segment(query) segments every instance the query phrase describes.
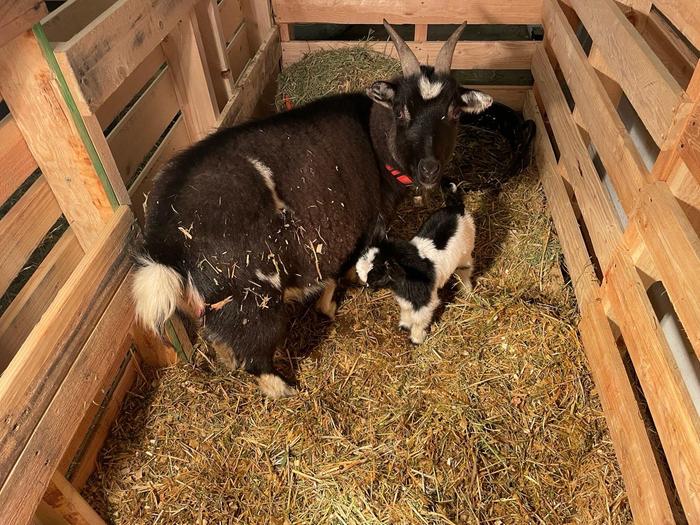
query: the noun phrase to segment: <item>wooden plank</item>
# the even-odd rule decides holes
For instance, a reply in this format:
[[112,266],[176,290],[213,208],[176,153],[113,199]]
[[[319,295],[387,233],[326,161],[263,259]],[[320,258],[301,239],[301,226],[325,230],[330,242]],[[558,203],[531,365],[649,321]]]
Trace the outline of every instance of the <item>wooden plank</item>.
[[230,42],[239,27],[243,21],[243,12],[240,4],[240,0],[223,0],[219,5],[220,17],[222,25],[222,30],[226,45]]
[[207,62],[218,105],[217,110],[223,108],[233,92],[233,82],[226,52],[226,40],[223,35],[223,30],[218,7],[215,0],[206,0],[196,5],[195,10],[206,54]]
[[288,42],[294,39],[294,26],[287,24],[280,24],[278,25],[280,32],[280,37],[282,42]]
[[39,245],[49,230],[61,216],[61,211],[55,198],[44,177],[40,176],[20,199],[0,221],[0,241],[3,247],[0,251],[0,295],[4,294],[13,280],[18,274],[31,254]]
[[56,472],[52,477],[42,500],[56,511],[71,525],[106,525],[102,519],[82,497],[76,488],[61,475]]
[[64,42],[70,39],[108,8],[116,2],[116,0],[74,0],[65,2],[47,16],[42,21],[42,25],[47,36],[51,42]]
[[684,35],[696,48],[700,49],[700,12],[698,8],[696,0],[654,0],[655,6],[660,9],[663,13]]
[[183,149],[192,143],[189,137],[182,117],[180,117],[166,135],[129,190],[132,201],[134,213],[140,224],[143,224],[144,216],[144,202],[146,202],[146,198],[152,187],[153,179],[162,165],[166,162],[178,151]]
[[177,114],[179,106],[169,69],[165,69],[160,72],[157,77],[108,135],[107,140],[124,183],[128,184],[133,178],[147,153],[152,149],[158,139]]
[[196,0],[174,0],[154,2],[144,2],[140,0],[119,0],[72,39],[56,47],[55,54],[72,92],[76,97],[76,103],[82,114],[88,114],[96,111],[136,68],[191,10]]
[[106,128],[138,93],[157,73],[165,61],[165,57],[160,46],[157,46],[144,60],[123,82],[117,89],[97,110],[95,114],[100,123],[102,130]]
[[5,202],[37,167],[36,163],[30,151],[11,114],[7,114],[0,122],[0,164],[3,168],[3,175],[0,179],[0,204]]
[[697,292],[700,288],[700,240],[692,225],[671,193],[667,185],[661,182],[657,182],[645,189],[637,216],[642,236],[662,277],[663,282],[689,340],[696,353],[700,358],[700,297]]
[[40,0],[5,0],[0,5],[0,47],[31,28],[33,24],[37,23],[47,12],[44,1]]
[[275,26],[268,34],[263,44],[249,63],[238,81],[234,94],[221,113],[218,127],[230,126],[243,121],[252,115],[261,92],[271,79],[275,77],[279,70],[279,62],[281,58],[281,49],[278,30]]
[[251,51],[256,52],[262,46],[265,41],[267,36],[274,26],[269,0],[241,0],[241,7],[244,18],[248,25],[247,31],[249,42],[249,47]]
[[0,371],[4,370],[21,346],[24,341],[51,303],[60,289],[83,257],[84,253],[73,231],[69,228],[63,234],[59,240],[42,262],[34,273],[0,318]]
[[[124,279],[131,264],[130,256],[125,248],[134,236],[132,215],[127,206],[119,208],[93,248],[81,261],[64,286],[60,289],[50,307],[42,317],[0,378],[0,487],[0,500],[10,503],[0,506],[0,523],[22,522],[27,509],[15,507],[27,501],[13,492],[23,483],[7,482],[13,472],[42,489],[40,481],[34,482],[24,469],[15,468],[29,440],[64,379],[112,298],[116,289]],[[89,403],[93,398],[85,390],[80,398]],[[79,413],[79,405],[65,412],[64,416]],[[52,444],[53,439],[46,439],[42,445]],[[66,423],[66,432],[75,429]],[[43,459],[43,453],[38,453],[35,459]],[[106,362],[106,354],[99,358]],[[125,316],[120,322],[125,325]],[[60,446],[67,446],[68,440]]]
[[589,63],[573,31],[566,20],[556,0],[544,0],[544,10],[545,33],[555,53],[562,71],[591,138],[610,177],[623,207],[628,214],[633,210],[640,189],[646,182],[651,182],[651,178],[633,142],[593,68]]
[[669,188],[679,203],[696,232],[700,234],[700,173],[695,176],[691,173],[687,166],[684,162],[680,162],[677,168],[670,175],[667,181]]
[[582,317],[579,327],[586,356],[601,402],[625,484],[626,493],[629,500],[635,523],[652,525],[676,523],[664,486],[664,477],[657,463],[653,449],[622,359],[608,321],[598,300],[582,307]]
[[414,41],[419,42],[424,42],[427,40],[428,26],[427,24],[416,24],[414,28]]
[[71,483],[80,491],[96,467],[98,455],[101,450],[114,422],[119,414],[125,398],[135,381],[138,370],[138,364],[136,358],[132,356],[117,386],[113,392],[105,410],[102,414],[88,446],[83,453],[81,460],[71,477]]
[[29,148],[43,173],[82,246],[87,249],[96,239],[113,214],[112,203],[116,198],[112,188],[108,188],[100,178],[93,163],[94,156],[84,141],[85,136],[76,126],[75,116],[66,104],[57,79],[46,61],[39,43],[32,33],[26,33],[0,49],[0,88],[26,141]]
[[[529,69],[534,52],[539,46],[539,42],[531,41],[464,41],[458,43],[455,49],[452,65],[453,69]],[[307,53],[323,49],[334,49],[351,46],[366,46],[375,51],[383,53],[397,58],[396,50],[390,42],[327,41],[292,41],[282,43],[283,68],[302,59]],[[444,42],[431,41],[422,43],[416,42],[408,42],[409,47],[413,50],[420,62],[426,64],[432,64]]]
[[[0,500],[6,502],[0,510],[0,522],[11,525],[25,523],[30,518],[50,480],[69,441],[95,395],[110,365],[119,354],[124,352],[124,342],[130,338],[130,327],[134,317],[129,280],[123,280],[84,346],[78,346],[76,357],[35,429],[28,438],[20,456],[6,481],[0,490]],[[32,410],[34,405],[22,403],[24,410]]]
[[426,2],[419,0],[380,0],[373,2],[362,0],[348,0],[341,4],[320,0],[271,0],[277,23],[327,23],[350,24],[380,24],[385,17],[391,24],[454,24],[466,20],[471,24],[541,24],[541,0],[471,0],[467,2],[453,2],[446,0],[436,0],[432,2]]
[[622,232],[618,217],[590,157],[588,150],[575,124],[548,58],[544,49],[540,47],[533,58],[533,74],[538,92],[541,98],[561,154],[560,161],[567,173],[567,179],[574,189],[580,209],[586,223],[596,256],[603,268],[607,267],[614,249],[621,240]]
[[573,287],[580,307],[595,299],[597,295],[598,282],[592,268],[586,245],[564,183],[559,173],[559,168],[533,93],[529,91],[526,96],[523,113],[525,117],[534,121],[536,126],[535,153],[541,182],[546,194],[548,207],[555,223],[558,238],[562,247]]
[[649,46],[676,80],[683,87],[687,86],[698,60],[697,55],[689,49],[686,43],[677,36],[672,26],[654,9],[644,20],[643,26],[637,28]]
[[700,521],[700,498],[696,489],[697,473],[700,469],[700,418],[684,382],[675,359],[647,297],[646,291],[627,253],[621,251],[616,253],[606,277],[607,282],[606,291],[611,301],[617,323],[620,329],[650,410],[688,522],[695,523]]
[[205,54],[198,27],[195,13],[191,11],[175,28],[162,43],[163,50],[168,62],[174,83],[175,90],[188,132],[193,141],[202,139],[215,129],[219,114],[218,107],[205,58]]
[[668,137],[667,133],[676,119],[683,119],[691,107],[683,89],[673,77],[635,28],[611,0],[571,0],[579,17],[607,63],[611,76],[622,88],[644,124],[647,130],[658,145],[662,145]]
[[236,82],[245,68],[251,57],[247,32],[247,24],[245,21],[240,27],[229,44],[226,51],[232,79]]

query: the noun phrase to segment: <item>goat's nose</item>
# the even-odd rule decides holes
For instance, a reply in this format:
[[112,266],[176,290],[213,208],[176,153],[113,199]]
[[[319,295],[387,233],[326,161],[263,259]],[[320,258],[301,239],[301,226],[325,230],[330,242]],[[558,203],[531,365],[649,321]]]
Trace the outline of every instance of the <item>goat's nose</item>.
[[418,166],[419,170],[419,174],[422,181],[426,183],[434,183],[437,179],[439,175],[440,169],[440,164],[436,159],[432,158],[420,159]]

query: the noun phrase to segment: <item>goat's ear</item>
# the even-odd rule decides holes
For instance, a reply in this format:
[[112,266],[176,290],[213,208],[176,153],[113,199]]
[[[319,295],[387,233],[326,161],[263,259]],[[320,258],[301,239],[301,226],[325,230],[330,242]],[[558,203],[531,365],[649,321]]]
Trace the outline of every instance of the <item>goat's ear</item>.
[[460,87],[459,106],[462,112],[476,114],[482,113],[492,105],[493,101],[491,96],[483,92],[462,87]]
[[392,106],[396,91],[395,85],[389,82],[383,81],[376,81],[366,91],[368,96],[374,101],[390,109]]

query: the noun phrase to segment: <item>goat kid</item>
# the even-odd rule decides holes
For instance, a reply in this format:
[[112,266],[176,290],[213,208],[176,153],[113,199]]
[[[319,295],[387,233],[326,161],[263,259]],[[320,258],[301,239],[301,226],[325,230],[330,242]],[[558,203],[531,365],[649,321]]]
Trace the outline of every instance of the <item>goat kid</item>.
[[465,291],[471,291],[471,276],[473,268],[473,252],[475,237],[475,225],[472,217],[466,210],[462,199],[455,194],[457,188],[451,183],[452,189],[447,198],[447,205],[433,213],[422,225],[416,235],[409,241],[388,237],[383,223],[379,221],[373,240],[355,265],[358,276],[367,286],[375,288],[389,288],[393,293],[401,311],[399,328],[410,332],[410,341],[417,345],[423,343],[427,334],[427,329],[440,302],[438,292],[454,273],[458,276]]

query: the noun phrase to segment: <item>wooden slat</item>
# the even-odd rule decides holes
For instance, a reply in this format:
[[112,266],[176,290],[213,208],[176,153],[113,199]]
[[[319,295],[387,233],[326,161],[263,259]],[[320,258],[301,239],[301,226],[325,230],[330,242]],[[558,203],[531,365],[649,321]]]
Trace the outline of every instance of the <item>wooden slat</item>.
[[[46,478],[36,479],[32,472],[24,468],[16,468],[22,454],[50,404],[58,399],[56,393],[70,369],[76,364],[76,358],[113,297],[116,288],[122,283],[132,262],[126,247],[133,237],[133,217],[127,206],[119,208],[92,250],[84,257],[33,330],[0,378],[0,487],[0,501],[9,502],[0,506],[0,523],[24,523],[28,517],[26,503],[33,504],[40,498],[28,499],[23,494],[33,494],[45,487],[52,470]],[[64,442],[55,443],[56,439],[47,436],[35,456],[33,449],[28,454],[54,468],[60,458],[61,450],[56,458],[44,456],[49,453],[48,445],[58,445],[63,449],[68,443],[70,434]],[[54,423],[62,421],[66,432],[71,432],[77,424],[72,426],[64,419],[79,414],[81,405],[77,403],[71,410],[65,408]],[[88,403],[94,398],[85,389],[78,398]],[[109,356],[92,351],[91,355],[101,360],[106,366]],[[125,319],[131,319],[125,315],[120,321],[121,327],[126,327]],[[79,366],[84,376],[90,366]],[[93,381],[95,376],[87,373],[89,381]],[[30,491],[26,483],[34,484]],[[116,347],[112,341],[110,352]]]
[[218,119],[219,113],[215,95],[205,60],[205,54],[195,14],[191,12],[183,19],[167,37],[162,44],[163,50],[168,62],[174,83],[175,90],[186,126],[192,140],[199,140],[214,130]]
[[526,96],[523,112],[524,117],[533,120],[536,126],[536,132],[535,153],[541,181],[547,197],[547,204],[557,229],[557,235],[562,246],[567,266],[579,305],[583,305],[594,299],[598,285],[581,231],[564,183],[559,173],[559,167],[557,163],[546,131],[544,122],[536,103],[533,92],[529,91]]
[[75,429],[83,417],[111,364],[119,354],[124,355],[125,343],[130,337],[129,331],[133,320],[133,307],[129,280],[122,280],[121,284],[91,334],[85,345],[76,349],[78,353],[75,360],[35,429],[29,438],[14,468],[0,491],[0,500],[7,502],[0,510],[0,521],[5,524],[24,524],[35,509]]
[[232,39],[243,20],[243,14],[240,3],[240,0],[223,0],[219,5],[220,16],[222,25],[222,30],[225,41],[228,44]]
[[539,24],[541,20],[541,0],[471,0],[467,2],[454,2],[446,0],[437,0],[430,2],[418,0],[382,0],[374,2],[368,2],[364,0],[348,0],[341,4],[320,0],[273,0],[272,5],[277,23],[327,23],[350,24],[380,24],[385,17],[391,24],[454,24],[466,20],[471,24]]
[[40,176],[20,199],[0,221],[0,242],[2,246],[0,253],[0,295],[5,293],[12,281],[18,274],[33,251],[37,248],[48,231],[61,215],[61,211],[55,198],[44,177]]
[[84,253],[70,227],[61,237],[0,318],[0,371],[3,371],[48,307],[81,259]]
[[555,53],[561,69],[592,140],[614,185],[615,189],[624,209],[628,214],[632,211],[640,189],[646,182],[650,182],[651,178],[638,152],[618,114],[608,97],[593,67],[587,62],[587,58],[556,0],[544,0],[544,20],[546,37]]
[[169,160],[175,153],[191,144],[191,141],[189,137],[182,117],[180,117],[166,135],[137,178],[129,189],[134,213],[141,224],[143,224],[144,216],[143,204],[145,200],[144,194],[147,195],[151,190],[154,177],[163,164]]
[[654,0],[654,3],[663,13],[684,35],[696,48],[700,49],[700,12],[698,8],[696,0]]
[[414,40],[417,42],[424,42],[427,40],[428,26],[427,24],[416,24],[414,28]]
[[95,114],[104,130],[147,83],[150,80],[154,77],[165,61],[165,57],[160,46],[152,51],[123,82],[117,89],[97,110]]
[[667,181],[669,188],[678,201],[693,227],[696,233],[700,234],[700,172],[697,177],[692,174],[684,162],[680,162],[677,168],[670,175]]
[[611,0],[571,0],[577,13],[607,63],[612,77],[622,88],[650,134],[658,145],[662,145],[668,137],[667,133],[676,119],[683,119],[690,108],[688,99],[685,95],[684,91],[634,27]]
[[30,152],[24,139],[11,114],[7,114],[0,122],[0,166],[2,166],[3,174],[0,178],[0,204],[4,203],[37,167],[36,163]]
[[116,0],[75,0],[65,2],[42,20],[42,25],[47,36],[52,43],[64,42],[70,39],[104,11],[116,2]]
[[594,301],[582,309],[582,317],[579,327],[590,370],[594,378],[625,484],[626,493],[629,500],[635,523],[649,525],[676,524],[664,486],[663,477],[658,465],[630,382],[608,320],[598,302]]
[[184,19],[194,5],[195,0],[175,0],[151,3],[140,0],[119,0],[71,40],[56,47],[55,52],[70,88],[76,98],[76,102],[82,114],[92,113],[104,103],[136,68],[175,27],[179,20]]
[[31,26],[39,21],[47,12],[45,4],[43,0],[4,0],[0,5],[0,47],[17,36],[31,28]]
[[281,58],[281,49],[278,30],[275,26],[268,34],[263,44],[249,63],[239,80],[233,96],[221,113],[218,127],[230,126],[243,121],[250,117],[254,110],[261,92],[271,79],[275,77],[279,70],[279,62]]
[[226,53],[226,41],[223,35],[223,29],[216,0],[207,0],[198,4],[195,8],[207,59],[209,70],[219,109],[223,107],[233,93],[233,82]]
[[700,500],[697,488],[697,474],[700,470],[700,418],[683,380],[674,357],[647,297],[646,291],[628,255],[624,252],[617,252],[606,277],[606,292],[610,299],[617,323],[623,335],[628,352],[632,359],[656,428],[686,516],[689,523],[700,522]]
[[[465,41],[457,44],[453,58],[452,68],[457,70],[462,69],[529,69],[533,54],[540,43],[532,41],[517,41],[513,42],[501,41]],[[282,43],[283,66],[285,67],[300,60],[305,54],[322,49],[333,49],[350,46],[366,45],[372,50],[396,57],[396,49],[388,42],[328,41],[293,41]],[[408,42],[409,46],[414,52],[421,63],[429,64],[433,63],[443,43],[430,41],[421,43],[417,42]]]
[[278,24],[279,29],[280,33],[280,37],[282,42],[288,42],[294,39],[294,35],[293,26],[289,24]]
[[544,49],[540,47],[533,58],[533,74],[538,92],[541,97],[561,153],[561,162],[567,173],[567,178],[574,190],[598,259],[603,268],[607,267],[613,250],[620,241],[622,232],[618,217],[590,157],[588,150],[577,128]]
[[74,121],[71,112],[57,86],[57,81],[46,60],[39,44],[32,33],[25,33],[0,49],[0,88],[26,141],[29,148],[47,180],[66,217],[83,247],[89,247],[98,237],[104,226],[113,214],[111,200],[119,198],[114,189],[106,186],[98,176],[94,159]]
[[61,475],[56,472],[52,477],[42,500],[56,511],[64,519],[71,525],[103,525],[106,523],[102,519],[82,497],[76,488]]
[[231,74],[231,78],[236,82],[242,72],[249,61],[251,57],[247,32],[247,24],[244,22],[240,27],[227,47],[226,52]]
[[694,68],[698,61],[697,55],[689,49],[686,43],[679,38],[670,24],[654,9],[643,21],[639,30],[645,40],[664,65],[682,87],[687,86],[689,81],[692,76]]
[[250,51],[257,52],[265,41],[267,36],[274,26],[270,4],[269,0],[241,0],[241,7],[244,18],[248,25],[247,31],[249,42]]
[[147,153],[151,150],[159,137],[172,121],[179,109],[178,103],[169,69],[165,68],[109,134],[107,140],[121,175],[125,184],[132,180]]
[[664,285],[687,334],[688,338],[696,353],[700,357],[700,278],[700,240],[688,219],[671,193],[667,185],[661,182],[656,182],[645,190],[637,217],[642,236],[662,277]]
[[98,456],[113,424],[119,413],[125,399],[135,380],[138,369],[138,362],[132,355],[119,383],[112,393],[106,408],[102,414],[89,443],[83,454],[78,466],[71,476],[71,482],[79,491],[84,486],[95,468]]

